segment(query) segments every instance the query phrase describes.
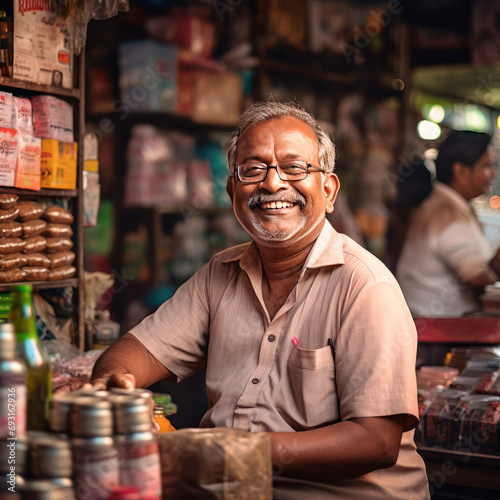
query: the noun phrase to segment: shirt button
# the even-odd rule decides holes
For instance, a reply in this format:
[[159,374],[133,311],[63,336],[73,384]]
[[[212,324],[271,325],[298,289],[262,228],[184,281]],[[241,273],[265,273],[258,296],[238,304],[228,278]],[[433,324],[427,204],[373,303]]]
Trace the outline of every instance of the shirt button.
[[269,342],[273,342],[275,340],[275,336],[274,335],[270,335],[269,334],[268,339]]
[[252,382],[253,384],[257,384],[259,383],[259,379],[255,378],[253,380],[252,378]]

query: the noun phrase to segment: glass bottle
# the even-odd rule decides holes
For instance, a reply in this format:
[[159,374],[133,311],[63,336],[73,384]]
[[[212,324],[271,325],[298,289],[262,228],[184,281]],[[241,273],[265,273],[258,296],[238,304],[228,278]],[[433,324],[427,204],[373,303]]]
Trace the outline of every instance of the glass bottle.
[[12,302],[8,317],[10,323],[14,325],[16,337],[16,355],[26,364],[27,398],[28,413],[27,420],[27,430],[46,430],[49,412],[49,402],[51,394],[51,375],[49,359],[47,354],[38,337],[32,294],[32,287],[29,283],[21,285],[12,285],[11,290]]
[[159,425],[159,433],[174,431],[176,430],[169,420],[166,418],[163,406],[157,405],[154,409],[153,415],[155,420]]

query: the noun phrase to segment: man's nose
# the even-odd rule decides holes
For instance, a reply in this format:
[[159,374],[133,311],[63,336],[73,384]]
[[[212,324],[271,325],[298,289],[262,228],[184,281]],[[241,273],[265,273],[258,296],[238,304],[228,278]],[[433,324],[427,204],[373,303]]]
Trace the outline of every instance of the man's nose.
[[278,172],[277,167],[272,167],[268,169],[266,178],[260,183],[261,188],[265,189],[269,192],[275,192],[281,189],[288,187],[288,182],[282,180],[279,176]]

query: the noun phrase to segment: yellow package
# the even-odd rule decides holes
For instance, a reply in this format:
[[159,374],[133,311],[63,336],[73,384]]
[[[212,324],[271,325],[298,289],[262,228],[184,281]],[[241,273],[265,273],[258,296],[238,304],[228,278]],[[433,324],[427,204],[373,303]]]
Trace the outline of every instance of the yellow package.
[[41,169],[41,187],[53,189],[75,189],[77,177],[77,142],[70,143],[49,139],[42,139]]

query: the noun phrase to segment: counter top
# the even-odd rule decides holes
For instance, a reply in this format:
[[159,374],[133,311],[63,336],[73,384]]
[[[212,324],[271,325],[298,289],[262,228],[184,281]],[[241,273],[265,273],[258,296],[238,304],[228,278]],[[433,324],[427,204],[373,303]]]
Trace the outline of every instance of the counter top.
[[449,318],[415,318],[415,323],[417,330],[419,342],[428,343],[478,344],[500,344],[500,317],[496,316],[489,317],[471,317]]

